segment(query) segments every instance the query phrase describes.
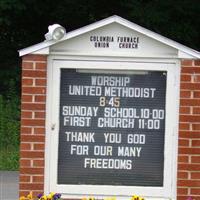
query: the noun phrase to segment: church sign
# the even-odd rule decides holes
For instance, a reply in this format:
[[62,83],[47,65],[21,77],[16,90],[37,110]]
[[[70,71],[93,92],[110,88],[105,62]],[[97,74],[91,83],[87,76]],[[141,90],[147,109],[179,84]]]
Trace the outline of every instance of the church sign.
[[[30,192],[47,194],[51,192],[61,193],[63,199],[80,199],[91,196],[97,199],[104,199],[108,197],[114,197],[118,200],[130,200],[132,195],[140,195],[147,200],[166,199],[176,200],[177,192],[179,197],[192,194],[195,185],[193,179],[189,180],[192,176],[185,177],[185,170],[188,165],[188,157],[193,158],[192,150],[197,148],[196,136],[192,133],[198,130],[197,122],[198,108],[190,100],[199,98],[194,85],[198,83],[198,63],[190,60],[200,58],[200,53],[166,38],[118,16],[112,16],[105,19],[73,31],[66,33],[66,29],[58,24],[50,26],[49,31],[45,36],[45,41],[27,48],[20,50],[20,56],[23,56],[22,65],[22,85],[20,167],[20,195],[25,196]],[[179,121],[179,105],[180,93],[182,97]],[[180,129],[180,142],[178,148],[178,133]],[[192,181],[191,187],[187,185],[187,181]],[[180,169],[176,168],[180,158]],[[180,176],[177,182],[177,171]],[[190,148],[184,148],[191,145],[195,146]],[[181,61],[183,65],[181,70]],[[178,158],[178,149],[180,150]]]
[[126,36],[101,36],[93,35],[91,36],[90,37],[90,42],[93,43],[94,47],[97,48],[110,48],[112,44],[116,45],[117,48],[128,49],[137,49],[139,44],[139,37],[135,37],[131,36],[132,37]]
[[164,148],[165,126],[166,83],[167,72],[163,71],[156,72],[154,71],[130,71],[129,73],[121,71],[96,72],[87,70],[73,69],[61,69],[60,96],[60,111],[59,120],[60,124],[59,133],[58,170],[58,184],[84,184],[107,185],[148,186],[163,186]]
[[51,124],[51,146],[55,147],[49,150],[53,156],[50,159],[51,188],[55,187],[60,192],[70,191],[69,197],[80,197],[83,193],[91,194],[95,193],[99,198],[102,194],[102,188],[104,195],[121,195],[123,200],[126,196],[130,196],[133,192],[147,195],[153,192],[156,197],[161,195],[167,196],[171,190],[171,179],[168,178],[172,171],[172,158],[168,156],[172,153],[171,145],[173,145],[174,117],[172,110],[175,110],[175,105],[172,98],[175,94],[177,86],[175,74],[177,73],[177,69],[173,63],[118,62],[60,60],[52,58],[51,78],[50,85],[51,97],[48,103],[49,113]]

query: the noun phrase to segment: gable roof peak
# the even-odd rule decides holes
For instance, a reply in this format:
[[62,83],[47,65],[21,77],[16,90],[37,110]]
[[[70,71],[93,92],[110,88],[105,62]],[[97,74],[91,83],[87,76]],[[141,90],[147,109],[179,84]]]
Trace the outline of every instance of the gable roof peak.
[[[166,45],[176,49],[184,54],[188,54],[191,58],[198,59],[200,59],[200,52],[197,51],[172,40],[152,31],[145,28],[141,26],[127,20],[117,15],[113,15],[109,17],[93,23],[67,33],[65,35],[61,40],[57,41],[44,41],[40,43],[26,48],[18,51],[20,56],[36,52],[42,49],[47,48],[55,44],[63,42],[66,40],[76,37],[94,30],[98,28],[100,28],[113,23],[114,22],[115,22],[132,30],[140,33],[150,38],[160,42]],[[182,57],[177,57],[180,58]]]

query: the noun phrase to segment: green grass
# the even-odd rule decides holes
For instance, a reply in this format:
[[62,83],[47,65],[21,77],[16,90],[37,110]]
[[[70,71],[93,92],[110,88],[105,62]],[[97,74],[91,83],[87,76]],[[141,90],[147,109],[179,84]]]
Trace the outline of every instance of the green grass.
[[19,149],[17,148],[8,148],[4,149],[0,149],[0,170],[10,170],[15,171],[19,170]]

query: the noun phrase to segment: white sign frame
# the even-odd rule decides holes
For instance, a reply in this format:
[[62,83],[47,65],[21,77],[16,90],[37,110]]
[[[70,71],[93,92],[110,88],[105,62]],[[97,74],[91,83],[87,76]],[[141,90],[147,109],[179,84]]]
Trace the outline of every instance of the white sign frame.
[[[64,198],[81,198],[85,196],[94,196],[99,198],[107,196],[117,196],[117,199],[129,200],[131,195],[136,194],[149,198],[163,199],[165,198],[176,199],[176,178],[177,168],[176,170],[177,163],[178,123],[179,100],[180,68],[180,62],[176,60],[160,61],[150,60],[142,61],[136,60],[122,61],[84,60],[64,59],[61,57],[51,56],[48,61],[47,86],[47,96],[46,119],[46,137],[45,160],[45,192],[47,193],[53,191],[62,193]],[[165,139],[164,160],[164,187],[147,187],[125,186],[89,185],[57,185],[57,172],[58,150],[59,117],[60,77],[60,68],[70,68],[89,69],[93,70],[98,69],[127,70],[138,70],[161,71],[167,71],[166,103]]]

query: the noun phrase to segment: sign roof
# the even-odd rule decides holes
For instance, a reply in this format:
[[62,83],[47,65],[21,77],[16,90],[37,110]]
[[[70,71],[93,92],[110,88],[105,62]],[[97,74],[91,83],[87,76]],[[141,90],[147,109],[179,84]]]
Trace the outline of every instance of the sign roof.
[[27,54],[49,54],[49,48],[54,45],[60,43],[89,32],[113,23],[117,23],[118,24],[126,27],[134,31],[136,31],[152,39],[168,46],[177,50],[178,50],[178,53],[177,58],[179,58],[200,59],[200,52],[185,46],[179,43],[165,37],[138,25],[118,16],[115,15],[91,24],[67,33],[65,35],[61,40],[57,41],[52,41],[54,40],[48,41],[46,40],[42,42],[32,46],[19,50],[19,56],[23,56]]

